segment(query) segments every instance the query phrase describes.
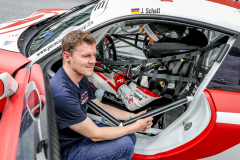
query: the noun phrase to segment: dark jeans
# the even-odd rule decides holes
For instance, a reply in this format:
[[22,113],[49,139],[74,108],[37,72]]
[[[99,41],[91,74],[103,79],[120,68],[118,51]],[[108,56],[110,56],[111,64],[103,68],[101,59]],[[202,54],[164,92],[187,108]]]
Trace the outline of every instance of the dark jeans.
[[[90,139],[86,137],[85,136],[83,141],[74,145],[69,148],[65,149],[65,150],[62,155],[62,160],[130,160],[132,157],[134,153],[134,146],[136,142],[136,138],[135,134],[130,134],[124,136],[117,139],[105,141],[94,142]],[[100,127],[104,127],[106,125],[99,124],[98,126]]]

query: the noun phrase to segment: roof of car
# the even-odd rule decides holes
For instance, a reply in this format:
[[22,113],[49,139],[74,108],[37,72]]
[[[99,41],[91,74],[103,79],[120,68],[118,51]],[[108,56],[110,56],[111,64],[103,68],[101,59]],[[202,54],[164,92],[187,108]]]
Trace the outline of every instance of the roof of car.
[[99,2],[100,5],[94,8],[92,14],[91,19],[102,23],[106,21],[110,20],[129,15],[138,14],[142,14],[144,15],[149,14],[153,15],[154,14],[158,15],[165,16],[177,17],[202,22],[229,29],[235,31],[240,32],[240,26],[239,22],[240,18],[240,11],[236,7],[240,8],[240,3],[236,1],[230,0],[234,2],[229,5],[222,0],[213,0],[209,1],[203,0],[151,0],[150,2],[146,0],[123,0],[119,1],[113,0],[104,0]]

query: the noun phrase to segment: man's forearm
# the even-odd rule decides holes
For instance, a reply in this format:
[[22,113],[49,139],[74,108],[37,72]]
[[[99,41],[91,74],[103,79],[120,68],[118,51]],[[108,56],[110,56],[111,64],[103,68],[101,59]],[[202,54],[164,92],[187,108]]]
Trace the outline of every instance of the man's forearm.
[[113,107],[109,105],[103,104],[101,104],[100,107],[111,115],[115,118],[119,120],[123,120],[125,121],[130,119],[130,112],[124,111],[117,108]]
[[107,112],[115,118],[119,120],[123,120],[125,121],[130,119],[130,112],[124,111],[117,108],[113,107],[109,105],[104,104],[101,102],[96,98],[97,99],[92,100],[93,102]]
[[95,141],[99,141],[110,140],[118,138],[123,136],[129,134],[136,132],[136,129],[135,131],[134,126],[128,126],[124,127],[103,127],[99,128],[98,132],[93,136],[95,137],[91,137],[91,140]]

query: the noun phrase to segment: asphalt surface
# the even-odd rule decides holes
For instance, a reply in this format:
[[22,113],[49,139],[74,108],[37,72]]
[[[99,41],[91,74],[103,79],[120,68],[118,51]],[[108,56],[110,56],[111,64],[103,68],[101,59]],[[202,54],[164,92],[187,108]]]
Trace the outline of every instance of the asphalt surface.
[[0,14],[0,23],[1,23],[17,19],[26,17],[27,16],[38,10],[42,9],[51,8],[60,8],[69,9],[78,5],[86,3],[92,0],[68,0],[70,1],[64,0],[19,0],[21,1],[15,0],[10,1],[8,0],[0,0],[0,7],[1,5]]

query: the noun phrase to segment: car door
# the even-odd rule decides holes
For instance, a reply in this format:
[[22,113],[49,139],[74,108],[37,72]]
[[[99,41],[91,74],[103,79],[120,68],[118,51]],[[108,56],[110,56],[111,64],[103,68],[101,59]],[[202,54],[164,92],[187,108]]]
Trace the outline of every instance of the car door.
[[15,94],[8,98],[4,107],[4,111],[0,123],[0,134],[1,138],[0,143],[0,160],[13,160],[17,159],[21,160],[40,159],[60,159],[59,144],[58,139],[58,135],[55,118],[55,112],[53,102],[51,95],[51,91],[49,83],[38,64],[34,64],[34,65],[20,69],[16,72],[16,76],[14,78],[18,84],[18,89]]

